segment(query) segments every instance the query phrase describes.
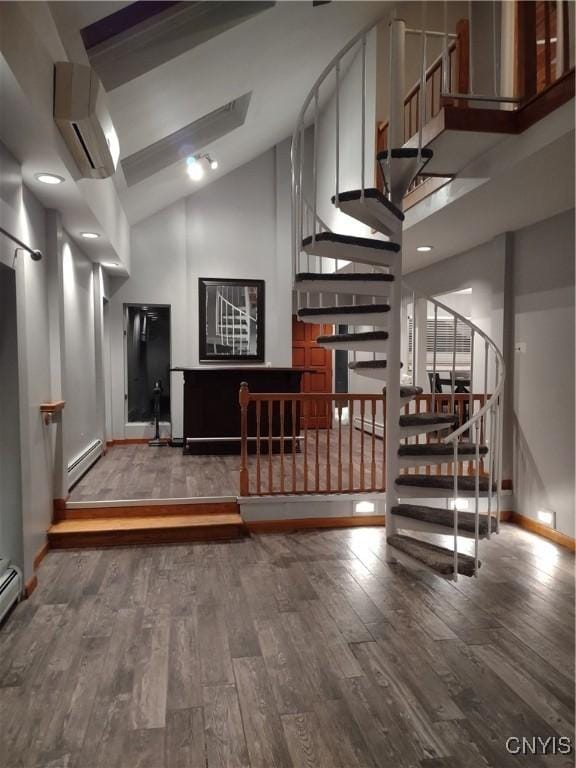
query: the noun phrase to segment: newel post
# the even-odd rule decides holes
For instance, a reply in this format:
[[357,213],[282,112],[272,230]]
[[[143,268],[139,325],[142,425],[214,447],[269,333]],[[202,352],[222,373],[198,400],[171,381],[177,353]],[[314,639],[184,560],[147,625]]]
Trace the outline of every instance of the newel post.
[[249,390],[247,382],[242,382],[240,386],[239,396],[239,400],[241,416],[241,454],[240,477],[240,496],[249,496],[249,478],[247,462],[247,456],[248,452],[247,447],[248,430],[247,421],[247,415],[249,399]]
[[[470,31],[468,19],[462,19],[457,22],[456,28],[457,38],[456,48],[457,60],[457,92],[460,94],[466,94],[470,92]],[[468,107],[468,101],[458,101],[457,104],[462,107]]]

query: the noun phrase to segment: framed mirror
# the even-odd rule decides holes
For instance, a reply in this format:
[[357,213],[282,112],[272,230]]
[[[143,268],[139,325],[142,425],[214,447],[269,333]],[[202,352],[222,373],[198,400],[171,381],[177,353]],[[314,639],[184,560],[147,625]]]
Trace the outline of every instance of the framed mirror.
[[243,361],[264,362],[264,292],[265,284],[263,280],[199,278],[199,357],[201,362],[225,361]]

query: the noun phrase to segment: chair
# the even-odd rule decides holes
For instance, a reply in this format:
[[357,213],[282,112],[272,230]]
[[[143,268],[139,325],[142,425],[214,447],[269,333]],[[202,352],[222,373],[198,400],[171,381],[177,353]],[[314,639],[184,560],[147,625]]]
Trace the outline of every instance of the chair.
[[432,393],[442,393],[442,387],[440,379],[440,374],[437,372],[428,372],[429,383],[430,385],[430,389]]

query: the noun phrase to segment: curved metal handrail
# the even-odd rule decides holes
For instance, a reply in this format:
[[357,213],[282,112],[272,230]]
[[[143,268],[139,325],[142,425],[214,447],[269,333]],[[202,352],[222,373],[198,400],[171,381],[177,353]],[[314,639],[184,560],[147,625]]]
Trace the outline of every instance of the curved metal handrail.
[[[304,199],[302,188],[301,167],[302,163],[300,137],[305,126],[306,113],[315,97],[318,106],[318,95],[320,87],[332,72],[336,70],[336,75],[338,80],[338,66],[347,54],[362,40],[388,15],[388,11],[366,25],[348,41],[329,62],[315,81],[304,101],[298,115],[292,136],[290,153],[291,165],[291,193],[293,216],[292,246],[293,250],[293,267],[296,272],[296,263],[299,251],[299,237],[301,225],[300,216],[300,201]],[[317,219],[316,206],[309,206]],[[338,95],[338,83],[336,83],[336,92]],[[326,230],[330,231],[328,227],[324,225]]]
[[499,379],[489,400],[467,421],[443,439],[444,443],[454,442],[461,434],[468,431],[472,425],[480,421],[482,417],[494,407],[503,391],[505,379],[505,362],[501,351],[492,339],[481,329],[467,318],[454,310],[445,304],[432,297],[424,295],[416,291],[405,281],[403,281],[403,286],[409,289],[411,293],[419,298],[426,300],[449,314],[454,318],[462,322],[489,345],[493,352],[498,363]]

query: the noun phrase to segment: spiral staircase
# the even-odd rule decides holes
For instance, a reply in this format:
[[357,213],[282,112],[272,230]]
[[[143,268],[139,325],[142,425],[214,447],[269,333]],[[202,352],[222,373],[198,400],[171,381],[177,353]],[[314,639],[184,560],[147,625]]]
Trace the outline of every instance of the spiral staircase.
[[[484,389],[484,403],[474,411],[471,398],[467,421],[461,424],[453,410],[439,413],[432,395],[432,409],[424,413],[400,413],[423,389],[416,382],[414,365],[411,386],[401,386],[401,301],[406,288],[402,283],[402,200],[410,185],[433,155],[426,147],[408,148],[394,144],[402,130],[394,131],[394,115],[391,101],[391,149],[377,153],[376,160],[385,191],[365,185],[366,147],[366,48],[368,31],[364,30],[343,49],[317,80],[302,108],[292,143],[294,266],[294,287],[298,300],[298,317],[302,322],[348,326],[347,332],[318,336],[317,343],[325,348],[349,352],[349,368],[360,376],[381,381],[385,385],[386,495],[386,523],[388,554],[394,559],[420,562],[449,579],[479,574],[479,542],[499,531],[504,360],[495,343],[476,325],[433,298],[426,299],[434,309],[434,346],[437,342],[436,327],[438,311],[454,319],[455,336],[458,324],[464,324],[471,336],[471,395],[476,382]],[[352,219],[368,228],[374,236],[366,237],[331,231],[317,212],[324,202],[318,198],[319,114],[320,90],[332,77],[334,84],[336,149],[334,167],[335,193],[330,203]],[[360,56],[361,120],[359,184],[356,189],[341,189],[339,108],[340,70],[345,57]],[[391,68],[396,57],[403,55],[403,27],[391,23]],[[311,111],[315,128],[312,158],[306,156],[304,130]],[[402,80],[391,73],[391,99],[404,93]],[[459,511],[460,499],[470,497],[474,512]],[[449,540],[451,548],[431,542],[429,533]],[[473,539],[468,553],[458,551],[461,538]],[[441,464],[450,468],[448,473],[434,474],[427,468]],[[464,459],[474,470],[465,476],[457,469]]]

